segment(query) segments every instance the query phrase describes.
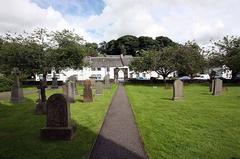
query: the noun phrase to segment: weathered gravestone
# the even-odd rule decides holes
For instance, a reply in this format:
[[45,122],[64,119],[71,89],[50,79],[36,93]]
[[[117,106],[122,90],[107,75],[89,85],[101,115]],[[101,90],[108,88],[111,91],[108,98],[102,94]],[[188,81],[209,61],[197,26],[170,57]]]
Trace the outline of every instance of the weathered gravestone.
[[58,87],[58,83],[57,79],[59,78],[57,78],[55,73],[54,72],[52,80],[52,84],[51,88],[53,89],[57,89]]
[[75,91],[74,87],[75,87],[73,82],[69,81],[68,80],[65,84],[65,85],[62,86],[63,90],[63,93],[66,97],[69,102],[74,103],[75,101]]
[[220,79],[215,79],[214,82],[213,92],[212,95],[217,96],[222,95],[222,80]]
[[209,92],[212,92],[214,87],[214,79],[210,81],[209,86]]
[[75,90],[75,95],[79,95],[77,87],[77,77],[73,76],[71,76],[67,79],[72,82],[73,82],[74,92]]
[[91,85],[92,89],[95,89],[96,88],[95,84],[96,86],[96,77],[89,77],[90,81],[91,81]]
[[183,82],[180,80],[175,80],[173,86],[173,100],[178,100],[183,99],[184,95],[183,90]]
[[83,100],[85,102],[93,102],[93,96],[92,92],[91,81],[90,80],[86,80],[84,81],[84,85]]
[[12,103],[20,103],[24,101],[23,89],[21,88],[21,84],[19,78],[20,72],[18,68],[14,68],[12,72],[12,73],[14,77],[14,78],[11,91],[11,99],[10,99]]
[[103,85],[101,81],[96,81],[96,95],[102,95],[103,89]]
[[42,80],[40,80],[40,84],[37,88],[39,89],[39,99],[38,99],[35,112],[37,112],[35,113],[39,115],[42,114],[46,114],[46,97],[45,90],[47,87],[47,83]]
[[41,137],[44,139],[48,139],[67,140],[71,140],[73,137],[76,131],[76,126],[71,123],[69,103],[66,98],[63,94],[55,94],[51,96],[50,96],[48,100],[47,101],[47,122],[46,127],[41,129],[40,132]]
[[104,81],[104,87],[108,89],[111,89],[110,76],[108,73],[106,76],[105,74]]

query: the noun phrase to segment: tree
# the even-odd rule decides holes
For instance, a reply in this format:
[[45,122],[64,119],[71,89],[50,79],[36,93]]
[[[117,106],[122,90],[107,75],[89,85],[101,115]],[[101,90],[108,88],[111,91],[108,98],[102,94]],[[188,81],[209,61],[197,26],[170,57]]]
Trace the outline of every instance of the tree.
[[176,70],[176,61],[177,51],[176,47],[166,47],[168,48],[164,48],[159,51],[147,51],[142,53],[140,57],[138,57],[130,64],[130,68],[137,72],[150,71],[154,71],[156,72],[163,77],[165,83],[166,83],[166,79],[168,75]]
[[202,72],[204,71],[205,61],[202,51],[198,45],[194,42],[187,42],[185,45],[176,47],[178,52],[175,61],[177,65],[176,69],[180,75],[181,74],[190,75],[193,79],[193,75],[197,73]]
[[215,46],[219,49],[214,52],[213,52],[212,56],[214,57],[216,62],[220,65],[225,65],[229,67],[232,72],[232,78],[234,79],[239,72],[240,74],[240,37],[230,37],[226,36],[221,40],[220,41],[215,43]]

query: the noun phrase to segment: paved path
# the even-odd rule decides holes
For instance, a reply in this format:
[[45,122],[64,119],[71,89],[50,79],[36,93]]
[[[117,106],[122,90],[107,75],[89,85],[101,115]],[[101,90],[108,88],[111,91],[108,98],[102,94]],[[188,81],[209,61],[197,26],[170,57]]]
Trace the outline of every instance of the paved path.
[[96,142],[90,155],[90,159],[146,159],[148,158],[146,154],[137,128],[132,110],[125,92],[124,86],[120,85],[116,94],[113,98],[112,103],[109,109],[104,122],[101,130]]

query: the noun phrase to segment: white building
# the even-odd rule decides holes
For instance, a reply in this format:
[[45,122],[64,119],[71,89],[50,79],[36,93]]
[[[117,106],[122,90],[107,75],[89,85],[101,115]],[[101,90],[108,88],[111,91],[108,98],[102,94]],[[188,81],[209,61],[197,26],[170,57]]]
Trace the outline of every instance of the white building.
[[[162,79],[162,76],[160,76],[154,71],[152,71],[137,73],[132,70],[130,70],[129,66],[131,62],[134,58],[133,56],[125,55],[126,56],[120,55],[106,55],[108,56],[92,57],[86,57],[84,60],[87,65],[81,69],[78,70],[70,69],[63,70],[59,72],[52,71],[47,74],[47,81],[51,81],[54,74],[54,72],[59,81],[64,81],[64,82],[71,76],[76,76],[79,81],[82,81],[90,78],[91,77],[96,77],[98,81],[99,80],[103,80],[105,76],[105,75],[109,74],[110,75],[110,79],[115,80],[113,79],[123,80],[135,78],[144,79],[149,79],[152,77],[159,78],[157,79]],[[39,81],[42,76],[42,75],[37,76],[36,74],[36,80]],[[175,76],[175,73],[173,73],[168,76],[171,77]]]

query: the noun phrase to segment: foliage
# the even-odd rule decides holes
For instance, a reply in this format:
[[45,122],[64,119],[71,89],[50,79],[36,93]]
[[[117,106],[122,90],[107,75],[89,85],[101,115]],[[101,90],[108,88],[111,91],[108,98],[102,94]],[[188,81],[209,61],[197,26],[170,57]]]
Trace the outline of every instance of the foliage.
[[9,91],[11,90],[12,82],[12,80],[3,76],[0,76],[0,92]]
[[239,72],[240,74],[240,37],[230,37],[226,36],[221,40],[220,41],[215,43],[215,46],[219,49],[212,53],[212,56],[215,62],[219,64],[228,66],[232,72],[232,77],[235,78],[235,77]]
[[126,35],[121,37],[116,40],[112,40],[108,42],[105,42],[105,41],[99,44],[100,45],[99,49],[98,49],[100,53],[104,54],[115,55],[123,54],[136,56],[138,52],[140,52],[143,50],[147,51],[154,50],[158,50],[164,47],[178,45],[175,43],[170,39],[168,37],[160,36],[155,39],[145,36],[140,36],[139,38],[135,36],[131,35]]

